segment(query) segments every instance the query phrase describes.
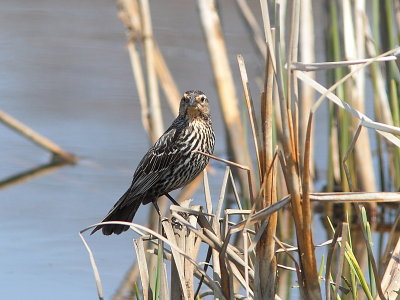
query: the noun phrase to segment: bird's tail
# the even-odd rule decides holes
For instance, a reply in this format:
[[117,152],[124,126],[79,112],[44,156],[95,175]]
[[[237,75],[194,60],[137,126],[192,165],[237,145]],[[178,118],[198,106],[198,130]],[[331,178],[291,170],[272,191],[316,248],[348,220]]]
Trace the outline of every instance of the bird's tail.
[[[131,203],[127,205],[126,200],[128,200],[129,189],[119,200],[110,211],[107,215],[102,222],[111,221],[120,221],[131,222],[137,211],[141,203],[139,199],[132,201],[128,201]],[[104,235],[119,234],[129,229],[129,226],[125,225],[113,224],[109,224],[105,225],[97,225],[91,233],[92,234],[101,229]]]

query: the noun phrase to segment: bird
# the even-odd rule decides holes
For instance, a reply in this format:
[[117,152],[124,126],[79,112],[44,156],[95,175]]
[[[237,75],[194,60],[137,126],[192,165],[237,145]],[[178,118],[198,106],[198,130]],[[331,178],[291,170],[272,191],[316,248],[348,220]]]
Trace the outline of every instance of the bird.
[[[114,205],[102,222],[113,221],[122,221],[131,222],[141,204],[152,203],[161,217],[157,202],[160,196],[166,196],[176,205],[180,205],[168,193],[183,187],[189,183],[201,173],[209,162],[209,156],[196,152],[198,151],[212,155],[214,150],[215,136],[211,119],[209,100],[205,94],[198,90],[185,91],[180,101],[179,113],[170,126],[148,151],[140,161],[134,173],[130,187]],[[129,229],[128,225],[112,224],[97,225],[91,234],[101,229],[104,235],[119,234]]]

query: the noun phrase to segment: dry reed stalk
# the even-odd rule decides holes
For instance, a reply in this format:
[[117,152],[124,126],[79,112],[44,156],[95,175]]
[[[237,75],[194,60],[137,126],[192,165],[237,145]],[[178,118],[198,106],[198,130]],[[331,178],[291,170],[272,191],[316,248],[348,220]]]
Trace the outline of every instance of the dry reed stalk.
[[[134,281],[135,283],[139,274],[138,265],[136,262],[127,272],[123,280],[113,296],[113,299],[118,300],[125,296],[129,292],[131,291]],[[177,199],[176,199],[178,203],[182,203],[185,199],[190,199],[197,190],[202,181],[202,175],[198,175],[189,185],[182,189]],[[149,220],[151,220],[148,225],[149,228],[156,228],[158,220],[158,215],[156,211],[151,211],[149,215]],[[161,210],[166,210],[164,209],[167,205],[167,201],[162,201],[159,205]],[[150,251],[149,250],[152,245],[146,244],[146,251]],[[189,267],[187,271],[190,271]],[[186,265],[188,263],[185,261]],[[187,274],[187,272],[184,273]]]
[[[392,115],[389,99],[382,71],[378,64],[374,64],[370,66],[371,74],[371,80],[373,85],[374,97],[374,107],[377,120],[389,125],[393,125],[394,121]],[[371,29],[368,22],[367,24],[366,35],[366,50],[369,56],[375,56],[378,48],[377,43],[379,39],[379,34],[374,34],[374,37],[372,37]],[[377,139],[378,145],[378,150],[382,148],[384,142],[387,147],[387,151],[391,157],[389,161],[396,161],[396,149],[393,147],[385,140],[379,138]],[[385,169],[383,157],[383,153],[378,153],[380,165],[381,190],[383,190],[388,181],[383,171]],[[393,167],[396,163],[393,164],[389,164],[389,173],[392,178],[392,182],[397,177],[396,172]],[[374,30],[376,30],[377,25],[374,24]],[[374,9],[375,12],[378,9]]]
[[[361,59],[356,59],[343,61],[321,62],[308,63],[298,62],[292,62],[292,70],[296,70],[300,71],[307,72],[322,70],[328,70],[334,68],[345,67],[355,65],[364,64],[372,60],[375,62],[380,62],[397,61],[397,55],[390,55],[382,57],[378,59],[369,58]],[[369,56],[376,56],[376,51],[369,48],[370,52],[375,54]],[[368,44],[370,47],[374,46],[371,40]]]
[[351,72],[338,81],[328,89],[327,89],[317,82],[302,72],[297,72],[296,74],[298,78],[310,85],[316,90],[322,94],[318,100],[314,103],[312,110],[314,112],[318,109],[325,97],[327,98],[340,107],[346,110],[350,113],[355,117],[361,120],[361,124],[366,127],[375,129],[377,132],[394,144],[400,147],[400,140],[392,134],[400,134],[400,128],[382,123],[372,121],[369,117],[353,108],[347,103],[331,92],[334,90],[341,84],[351,77],[357,71],[368,66],[376,60],[380,58],[391,54],[397,52],[400,48],[395,48],[378,56],[364,64],[359,66]]
[[[173,205],[171,208],[174,217],[184,226],[191,230],[196,236],[200,237],[202,241],[214,246],[218,245],[218,249],[221,250],[222,243],[214,234],[210,225],[201,212],[191,209],[187,209]],[[138,224],[126,222],[107,222],[111,223],[129,225],[131,229],[140,235],[142,240],[145,236],[145,234],[150,234],[153,240],[155,238],[169,246],[172,250],[176,251],[186,260],[195,266],[196,269],[199,274],[204,276],[205,283],[211,288],[212,288],[215,295],[224,299],[223,295],[220,288],[202,269],[200,265],[196,263],[192,256],[184,251],[184,249],[179,248],[173,240],[171,241],[153,230]],[[200,221],[203,225],[204,233],[197,229],[180,215],[175,212],[178,211],[197,216]],[[234,248],[230,246],[227,251],[231,259],[240,265],[243,265],[243,261],[235,252]],[[86,231],[93,227],[92,226],[81,231],[81,234]],[[144,263],[142,260],[138,263]],[[144,246],[142,246],[143,250]]]
[[[296,138],[297,133],[293,131],[297,129],[297,125],[293,122],[291,110],[291,93],[294,92],[294,96],[297,97],[297,82],[296,78],[291,79],[293,75],[290,69],[292,62],[297,60],[299,23],[299,16],[300,4],[298,0],[292,3],[291,17],[290,38],[289,42],[287,64],[289,68],[286,80],[286,88],[287,86],[286,99],[281,97],[281,102],[286,104],[281,104],[282,120],[287,119],[282,123],[283,127],[283,143],[285,154],[285,162],[286,176],[286,182],[291,196],[292,214],[295,222],[296,234],[299,250],[299,255],[301,263],[302,274],[300,284],[301,290],[305,297],[309,299],[321,299],[321,292],[319,287],[318,278],[311,227],[311,213],[308,195],[309,185],[309,173],[308,164],[310,157],[304,156],[304,178],[307,182],[303,182],[303,198],[301,195],[300,177],[297,153],[298,142]],[[308,128],[308,134],[306,142],[306,149],[310,148],[310,133],[312,128]],[[309,120],[309,127],[312,125],[312,114]]]
[[[239,141],[245,141],[245,136],[243,127],[241,122],[236,91],[228,58],[219,18],[215,5],[214,0],[197,0],[200,18],[205,38],[207,45],[215,82],[221,106],[224,123],[227,136],[228,151],[234,161],[251,167],[252,163],[246,143],[239,143]],[[244,195],[248,195],[248,186],[246,177],[243,173],[238,173],[241,188]]]
[[[149,111],[147,105],[146,85],[144,81],[144,77],[140,61],[140,57],[136,48],[136,41],[144,35],[142,28],[139,6],[136,0],[119,0],[120,6],[121,6],[119,15],[121,20],[124,24],[128,31],[128,48],[131,59],[131,63],[141,105],[142,114],[142,118],[150,119]],[[160,83],[171,110],[174,115],[178,115],[180,95],[179,91],[161,52],[156,41],[153,39],[154,49],[154,65],[159,83]],[[143,122],[146,130],[149,134],[149,119],[147,122]]]
[[[191,232],[186,230],[187,231],[186,242],[187,242],[185,247],[186,253],[187,253],[192,257],[197,257],[200,249],[201,241],[202,240],[197,239],[195,234]],[[195,269],[193,265],[189,261],[185,259],[184,263],[185,283],[187,288],[189,292],[189,298],[194,296],[193,292],[194,290],[193,276]],[[191,215],[189,221],[192,225],[196,224],[196,217]],[[193,207],[193,209],[198,210],[200,210],[200,206],[195,206],[197,207]]]
[[251,203],[254,203],[253,181],[252,177],[251,170],[248,166],[242,165],[235,162],[220,158],[210,154],[196,150],[192,152],[201,154],[209,157],[213,159],[224,163],[228,165],[233,166],[239,169],[245,170],[247,174],[247,186],[248,186]]
[[[301,273],[301,268],[300,266],[295,259],[287,249],[283,243],[275,236],[274,237],[274,238],[277,243],[280,247],[280,248],[284,250],[284,251],[290,259],[294,263],[295,267],[295,270],[297,274],[298,280],[299,282],[303,282],[304,281],[303,276],[304,276],[302,272]],[[300,288],[299,293],[300,291],[300,298],[303,299],[313,299],[311,298],[305,298],[308,296],[303,292],[305,292],[304,289]]]
[[[183,299],[185,300],[193,298],[193,289],[192,285],[186,286],[186,283],[184,271],[184,260],[178,252],[173,248],[171,248],[173,258],[171,262],[173,266],[171,273],[171,295],[172,299]],[[181,230],[175,232],[167,218],[162,221],[162,225],[167,238],[170,243],[176,246],[176,247],[185,251],[185,243],[184,239],[186,234],[183,229],[185,228],[183,226]]]
[[[315,61],[315,57],[314,40],[315,42],[313,14],[311,0],[301,0],[300,17],[301,26],[300,35],[300,60],[305,63],[310,63]],[[301,85],[301,91],[299,101],[299,116],[307,116],[311,109],[314,99],[315,94],[313,89],[306,85]],[[299,119],[299,141],[300,159],[304,160],[305,155],[304,154],[305,145],[307,129],[307,118],[304,117]],[[311,135],[310,146],[310,157],[313,158],[314,148],[314,137]],[[311,177],[313,177],[314,171],[314,159],[310,159],[309,169],[311,173]],[[311,179],[310,184],[312,189],[313,183]]]
[[[381,287],[384,293],[388,300],[393,300],[398,299],[398,293],[400,278],[400,265],[399,261],[400,255],[400,239],[399,239],[391,255],[389,262],[383,275],[382,280]],[[377,299],[378,297],[374,298]]]
[[[359,0],[355,1],[354,14],[356,18],[352,18],[353,14],[350,1],[348,0],[343,1],[343,26],[347,29],[343,31],[344,37],[345,57],[350,60],[365,57],[365,38],[363,33],[365,32],[364,26],[365,4],[363,0]],[[371,151],[365,151],[365,149],[370,149],[370,144],[367,132],[362,132],[355,147],[355,160],[357,175],[358,189],[365,191],[376,191],[376,187],[372,159]],[[363,70],[361,70],[354,75],[354,85],[350,88],[348,101],[353,107],[359,111],[364,112],[364,101],[365,97],[364,93],[365,85],[365,75]],[[350,70],[353,71],[354,67],[350,65]],[[362,33],[356,35],[354,32]]]
[[266,57],[266,45],[262,35],[262,32],[256,20],[254,15],[251,10],[246,0],[236,0],[236,2],[239,8],[240,12],[250,31],[253,36],[253,40],[259,53],[264,59],[265,61]]
[[144,299],[149,299],[149,295],[151,292],[151,288],[150,284],[148,268],[145,254],[145,250],[148,247],[144,247],[143,240],[144,239],[140,238],[134,241],[134,245],[137,257],[139,271],[140,273],[141,282],[142,286],[142,291]]
[[[287,64],[288,68],[286,74],[286,112],[288,116],[288,122],[290,135],[291,141],[290,139],[292,150],[292,156],[295,160],[294,162],[297,168],[297,173],[300,173],[299,164],[299,151],[298,128],[298,83],[297,79],[294,75],[296,71],[291,70],[292,62],[298,60],[299,35],[300,15],[300,1],[296,0],[291,1],[290,16],[289,41],[287,52]],[[294,97],[294,100],[292,104],[292,97]],[[294,108],[294,114],[292,113]]]
[[[274,170],[272,163],[273,159],[272,142],[272,96],[273,78],[272,61],[268,59],[265,70],[265,83],[261,109],[262,117],[262,145],[258,136],[258,130],[252,101],[248,87],[248,79],[243,57],[239,55],[238,60],[242,81],[246,103],[253,135],[257,158],[260,183],[265,189],[260,190],[260,195],[255,203],[256,210],[260,210],[272,204],[276,201],[276,194],[273,182]],[[265,298],[270,299],[275,297],[276,292],[275,288],[276,274],[275,243],[273,239],[276,229],[276,213],[272,217],[264,220],[264,225],[256,224],[256,238],[257,242],[252,242],[252,245],[256,245],[255,268],[255,274],[254,291],[255,297],[261,299]],[[244,248],[246,252],[247,246],[245,244]],[[246,236],[243,241],[247,242]],[[249,249],[254,249],[251,245]],[[245,259],[247,255],[245,252]],[[245,234],[246,230],[242,233]]]
[[225,169],[225,172],[218,201],[217,206],[215,210],[215,214],[212,220],[212,224],[214,231],[224,242],[222,249],[219,251],[212,250],[214,279],[220,281],[222,290],[224,294],[227,299],[231,299],[231,293],[233,293],[232,284],[233,286],[232,276],[227,275],[230,270],[228,256],[226,255],[226,251],[230,236],[229,232],[226,236],[221,234],[220,225],[221,214],[227,188],[228,178],[229,180],[230,169],[228,165]]
[[97,295],[98,293],[99,300],[103,300],[104,298],[100,275],[95,261],[93,253],[90,248],[88,244],[84,238],[82,234],[87,230],[89,229],[87,228],[82,230],[78,233],[88,253],[92,269],[95,279],[96,283]]
[[[143,236],[135,241],[143,244],[137,249],[141,264],[140,268],[143,275],[142,280],[144,287],[148,294],[153,293],[149,284],[148,268],[144,256],[144,250],[145,246],[143,245],[144,234],[148,233],[170,246],[171,251],[163,249],[163,253],[164,259],[170,259],[175,256],[177,265],[180,269],[180,274],[182,274],[188,270],[188,264],[182,269],[182,261],[183,259],[193,267],[195,277],[204,276],[206,285],[212,289],[211,293],[223,299],[232,297],[233,290],[220,289],[204,272],[199,264],[194,261],[197,256],[200,241],[209,245],[219,252],[220,265],[222,266],[220,276],[229,276],[223,286],[231,287],[232,274],[237,279],[241,286],[248,290],[249,297],[254,297],[252,290],[254,288],[252,284],[255,274],[249,260],[243,259],[236,253],[240,253],[240,249],[229,244],[229,237],[232,231],[231,229],[225,237],[214,232],[212,224],[206,219],[204,214],[197,209],[189,209],[178,206],[171,206],[172,213],[182,225],[196,237],[197,241],[193,244],[187,240],[187,235],[181,235],[177,236],[172,233],[170,221],[164,220],[163,225],[166,229],[167,238],[143,226],[136,224],[124,222],[112,222],[115,223],[129,224],[134,231]],[[352,195],[357,197],[372,198],[367,196],[371,194],[377,199],[380,194],[397,197],[397,201],[400,201],[400,193],[355,193],[345,194],[347,198]],[[81,236],[89,252],[91,259],[94,272],[98,282],[98,287],[101,291],[101,282],[93,256],[82,236],[83,232],[99,224],[96,224],[86,229],[82,230]],[[195,227],[195,218],[190,222],[181,217],[177,212],[183,212],[188,214],[192,217],[197,216],[200,226],[200,230]],[[161,296],[167,297],[167,291],[165,279],[165,263],[162,263],[162,270],[161,284],[165,286],[161,291]],[[221,189],[221,196],[215,214],[212,214],[213,219],[218,219],[217,217],[222,206],[222,201],[225,188]],[[277,241],[282,249],[290,256],[289,252],[298,249],[289,245],[283,245],[278,239]],[[183,275],[177,275],[181,281],[176,283],[186,287],[188,278],[182,279]],[[303,275],[299,272],[301,267],[295,262],[297,273],[301,281]],[[328,195],[332,198],[340,198],[341,193],[332,193]],[[177,239],[186,237],[183,248]],[[245,280],[243,269],[248,270],[248,280]],[[335,241],[329,241],[317,246],[328,245],[331,243],[335,244]],[[193,277],[193,271],[190,269],[189,282]],[[226,176],[223,185],[225,186],[229,176]],[[244,221],[249,225],[249,219]],[[309,198],[315,197],[312,193]],[[158,252],[150,252],[154,255]],[[339,286],[337,280],[335,286]],[[326,193],[319,193],[325,196]],[[192,245],[195,247],[186,247]],[[268,209],[275,205],[271,205]]]
[[[234,264],[243,275],[244,273],[243,269],[247,267],[248,269],[248,266],[238,253],[237,249],[232,245],[228,244],[227,248],[224,249],[225,244],[213,231],[211,224],[207,220],[203,214],[198,214],[198,219],[197,221],[200,226],[202,230],[199,230],[189,224],[178,214],[174,212],[172,215],[181,223],[188,226],[188,228],[198,236],[202,241],[210,246],[219,252],[221,252],[223,248],[228,256],[230,261]],[[250,280],[254,280],[254,271],[250,270],[249,273]],[[172,211],[176,210],[176,207],[171,207]],[[187,212],[193,213],[193,211],[184,210]],[[179,210],[182,211],[182,209]]]
[[[273,146],[273,98],[274,76],[272,59],[272,55],[267,50],[267,55],[265,73],[264,91],[262,95],[262,106],[264,107],[262,128],[263,138],[264,159],[265,163],[263,173],[263,185],[264,189],[262,193],[264,197],[263,201],[262,208],[269,207],[277,202],[276,180],[276,171]],[[277,285],[277,263],[275,253],[275,242],[274,237],[276,233],[278,213],[277,212],[270,215],[267,227],[256,248],[256,261],[260,267],[260,279],[260,289],[258,295],[264,298],[271,299],[275,297]],[[272,32],[273,40],[275,40],[274,32]]]
[[[332,177],[328,182],[327,191],[334,191],[335,187],[334,186],[335,183],[337,183],[341,182],[340,178],[341,174],[339,153],[338,148],[339,150],[339,134],[338,129],[334,121],[332,122],[333,118],[332,116],[331,121],[332,123],[330,124],[331,128],[329,139],[329,149],[330,155],[329,155],[331,162],[330,160],[329,166],[332,170],[329,174],[328,176],[332,176]],[[333,105],[331,105],[331,109],[329,110],[332,110]]]
[[[393,203],[400,202],[400,193],[386,192],[377,192],[373,193],[363,192],[348,192],[346,193],[310,193],[309,196],[311,201],[323,203],[366,203],[370,202],[381,203]],[[246,224],[250,226],[263,219],[269,215],[281,209],[290,203],[290,195],[284,197],[278,201],[274,204],[262,210],[257,212],[252,215],[247,219],[238,223],[232,227],[231,232],[233,233],[243,229]]]
[[350,143],[349,147],[346,152],[343,158],[342,163],[343,167],[345,171],[346,176],[350,191],[352,192],[355,190],[354,187],[350,174],[350,172],[347,164],[345,163],[349,160],[351,152],[353,152],[356,143],[360,136],[361,131],[362,127],[363,126],[359,125]]
[[128,43],[128,50],[129,54],[136,87],[138,92],[139,100],[141,107],[141,112],[142,124],[148,136],[151,137],[150,131],[151,131],[150,121],[150,117],[149,108],[147,104],[147,94],[145,86],[144,77],[142,67],[140,61],[140,57],[136,47],[135,41],[131,40]]
[[400,192],[347,192],[345,193],[310,193],[310,197],[311,201],[329,202],[336,203],[343,203],[347,202],[358,203],[366,203],[368,202],[383,203],[400,202]]
[[[285,155],[280,151],[278,152],[282,167],[283,174],[286,182],[286,186],[289,192],[293,197],[294,206],[297,207],[297,212],[301,214],[301,210],[296,205],[300,199],[298,181],[291,176],[292,180],[289,180],[289,175],[291,171],[295,175],[297,170],[295,163],[295,159],[293,158],[292,137],[290,130],[289,120],[283,86],[280,50],[281,40],[278,38],[275,44],[273,42],[273,35],[269,20],[270,20],[269,15],[268,7],[264,1],[260,1],[264,24],[264,28],[267,44],[271,58],[273,68],[275,72],[279,101],[278,101],[280,108],[281,132],[281,139],[285,153]],[[280,37],[280,8],[278,4],[277,5],[275,18],[275,22],[277,26],[276,31],[276,36]],[[301,231],[297,225],[298,236],[300,236]],[[297,218],[297,222],[303,222],[301,217]],[[271,51],[275,46],[275,50]]]
[[248,85],[248,78],[244,60],[242,55],[238,55],[237,58],[241,77],[244,94],[245,101],[247,108],[252,134],[256,154],[258,169],[258,173],[260,181],[262,180],[262,153],[261,151],[262,147],[260,143],[260,139],[258,136],[260,131],[259,131],[255,114],[254,107],[252,99]]
[[154,46],[152,27],[150,11],[149,4],[148,0],[139,0],[140,13],[141,15],[143,35],[142,35],[146,65],[147,81],[147,94],[149,97],[149,112],[151,121],[152,121],[150,125],[151,129],[150,134],[152,143],[155,143],[157,139],[161,136],[164,131],[163,125],[163,121],[160,104],[158,86],[157,78],[155,69]]
[[161,299],[168,299],[169,295],[167,272],[167,267],[165,263],[162,263],[162,270],[160,286],[160,293],[158,298]]
[[[382,290],[380,288],[380,283],[379,276],[376,265],[371,248],[368,241],[367,234],[364,227],[362,227],[363,239],[366,243],[370,264],[371,264],[373,273],[378,286],[377,290],[382,300],[384,297]],[[343,108],[345,108],[352,113],[357,117],[361,119],[360,126],[365,124],[366,123],[376,123],[378,122],[373,122],[365,116],[360,117],[361,113],[352,108],[341,100],[337,101],[337,97],[330,94],[330,90],[324,91],[323,90],[324,96],[330,97],[330,99],[335,99],[336,103],[342,105]],[[359,128],[350,146],[350,149],[355,146],[355,142],[360,133],[360,127]],[[351,71],[351,73],[344,77],[341,81],[345,80],[357,71],[363,67],[359,67]],[[356,205],[356,212],[360,220],[361,218],[361,213],[360,208]],[[313,112],[320,103],[321,97],[317,102],[313,108]],[[364,67],[373,62],[371,61],[364,65]],[[382,127],[394,127],[386,125]],[[309,77],[308,80],[312,82],[312,81]],[[335,85],[339,85],[338,81]],[[346,154],[345,158],[348,156]],[[385,134],[387,135],[387,131]]]
[[309,121],[307,127],[304,155],[303,172],[302,188],[303,198],[302,208],[303,218],[303,237],[307,243],[305,244],[304,253],[305,254],[304,259],[305,263],[310,263],[307,267],[308,272],[305,272],[306,276],[312,276],[312,286],[313,291],[311,295],[312,295],[313,299],[321,298],[320,291],[318,283],[318,277],[315,253],[313,248],[312,223],[310,193],[311,186],[310,181],[313,179],[310,179],[310,171],[311,149],[311,135],[312,127],[313,115],[310,111]]
[[141,34],[140,13],[138,2],[134,0],[119,0],[120,7],[119,18],[128,30],[127,34],[128,40],[127,46],[131,64],[133,75],[139,98],[139,102],[141,107],[141,112],[142,124],[148,136],[151,137],[150,131],[151,129],[151,123],[146,86],[145,79],[140,56],[136,46],[138,38]]
[[34,143],[40,147],[52,153],[54,162],[55,161],[65,162],[69,164],[75,164],[77,161],[77,157],[74,155],[66,152],[60,147],[45,137],[36,132],[27,126],[3,111],[0,111],[0,122],[1,122],[12,129],[21,134]]
[[155,68],[157,73],[158,79],[164,92],[164,94],[168,102],[173,115],[178,115],[179,109],[179,104],[181,96],[179,91],[160,50],[155,40],[154,42],[154,50]]
[[[224,259],[220,256],[220,252],[215,249],[211,250],[213,265],[213,279],[216,281],[221,281],[221,288],[226,298],[228,294],[229,287],[222,277],[221,269],[226,269]],[[213,231],[216,235],[216,236],[221,237],[219,218],[222,207],[222,205],[226,188],[226,185],[229,173],[229,167],[226,167],[223,182],[221,188],[220,195],[216,209],[215,217],[211,219],[211,223]],[[211,196],[210,199],[211,201]]]

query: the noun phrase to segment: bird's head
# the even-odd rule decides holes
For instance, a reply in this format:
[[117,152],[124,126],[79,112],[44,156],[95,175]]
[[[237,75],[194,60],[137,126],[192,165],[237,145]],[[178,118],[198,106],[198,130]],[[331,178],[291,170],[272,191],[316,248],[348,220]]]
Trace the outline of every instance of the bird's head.
[[180,103],[179,114],[186,117],[190,119],[194,119],[199,118],[208,119],[210,116],[209,102],[207,97],[203,92],[196,90],[192,90],[184,93]]

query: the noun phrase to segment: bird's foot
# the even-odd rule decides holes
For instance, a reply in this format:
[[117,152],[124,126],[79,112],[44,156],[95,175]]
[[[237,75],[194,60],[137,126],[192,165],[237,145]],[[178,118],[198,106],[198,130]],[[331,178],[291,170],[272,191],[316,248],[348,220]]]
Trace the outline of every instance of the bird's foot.
[[[181,230],[183,225],[180,223],[176,217],[172,217],[171,219],[171,223],[174,228],[178,230]],[[187,221],[189,222],[189,218],[190,214],[182,212],[177,212],[179,215]]]
[[174,217],[172,217],[171,221],[171,225],[172,225],[174,229],[179,231],[182,230],[183,225]]

